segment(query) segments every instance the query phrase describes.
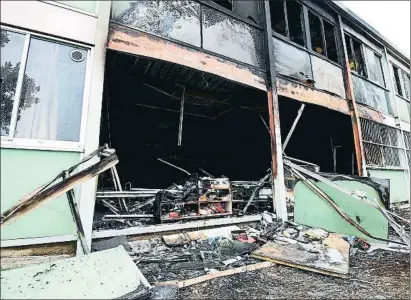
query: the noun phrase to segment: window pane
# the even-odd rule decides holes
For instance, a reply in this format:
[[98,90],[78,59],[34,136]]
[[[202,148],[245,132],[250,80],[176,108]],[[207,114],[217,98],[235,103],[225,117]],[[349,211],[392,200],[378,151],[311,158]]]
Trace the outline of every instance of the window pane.
[[18,120],[16,130],[16,137],[51,140],[79,141],[81,114],[84,85],[86,66],[86,50],[33,38],[31,39],[18,115]]
[[383,86],[385,86],[383,75],[381,60],[381,58],[372,50],[367,47],[364,47],[364,51],[367,59],[367,63],[368,75],[369,79]]
[[213,2],[217,4],[230,10],[232,10],[232,0],[210,0]]
[[286,27],[284,10],[283,1],[270,1],[270,7],[271,17],[272,29],[276,32],[280,34],[285,36],[287,35],[286,31]]
[[303,31],[302,20],[302,9],[301,5],[294,1],[288,1],[286,2],[287,8],[288,22],[289,26],[289,30],[290,40],[302,46],[305,46]]
[[367,74],[365,68],[364,60],[361,47],[361,43],[356,40],[352,38],[352,39],[354,54],[353,53],[354,59],[353,57],[354,61],[349,63],[354,65],[354,70],[359,74],[363,76],[367,77]]
[[24,44],[25,35],[12,32],[2,29],[1,32],[1,87],[0,91],[1,95],[0,109],[1,115],[1,136],[5,136],[9,134],[10,124],[12,111],[16,89],[17,81]]
[[346,49],[349,62],[349,66],[351,70],[355,71],[355,66],[353,62],[354,62],[353,54],[351,46],[351,37],[346,34],[344,34],[345,38],[346,45]]
[[325,55],[323,40],[322,34],[321,23],[319,17],[309,12],[309,16],[310,32],[311,36],[312,50],[313,50],[320,54]]
[[395,66],[393,64],[394,81],[394,85],[395,91],[398,95],[403,96],[400,80],[399,73],[399,69]]
[[70,6],[92,13],[96,13],[96,9],[97,1],[85,1],[67,0],[65,1],[55,1],[69,6]]
[[403,79],[404,95],[405,98],[410,99],[410,76],[408,74],[401,70],[402,78]]
[[333,25],[328,22],[324,20],[323,21],[324,28],[324,32],[327,48],[327,57],[331,60],[338,63],[338,54],[336,45],[335,28]]

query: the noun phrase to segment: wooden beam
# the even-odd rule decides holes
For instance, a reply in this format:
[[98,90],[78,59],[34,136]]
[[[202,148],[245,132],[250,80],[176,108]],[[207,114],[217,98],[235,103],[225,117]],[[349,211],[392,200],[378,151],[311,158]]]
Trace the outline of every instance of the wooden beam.
[[261,269],[273,266],[275,264],[271,262],[263,262],[245,266],[236,268],[222,271],[219,271],[202,276],[194,278],[181,281],[176,281],[156,282],[152,284],[155,286],[177,286],[178,288],[182,288],[193,285],[210,280],[221,277],[228,276],[240,273],[252,271]]
[[107,48],[113,50],[131,54],[139,55],[167,61],[182,65],[205,72],[211,73],[261,90],[266,90],[264,72],[259,71],[250,67],[214,56],[196,49],[173,42],[136,30],[128,29],[127,27],[112,23],[110,25]]

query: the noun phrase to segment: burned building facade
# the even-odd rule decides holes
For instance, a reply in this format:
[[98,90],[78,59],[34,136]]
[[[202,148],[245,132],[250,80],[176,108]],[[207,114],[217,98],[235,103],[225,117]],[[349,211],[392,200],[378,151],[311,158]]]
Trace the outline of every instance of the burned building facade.
[[[234,210],[243,211],[251,195],[247,186],[260,186],[259,200],[283,220],[288,219],[287,202],[294,190],[295,179],[285,166],[284,160],[298,162],[321,172],[372,178],[389,184],[389,203],[409,201],[410,188],[409,165],[410,141],[410,60],[354,13],[331,1],[199,1],[3,1],[1,13],[2,118],[1,169],[1,202],[3,211],[14,205],[27,194],[105,143],[115,149],[120,162],[113,177],[104,175],[78,186],[75,191],[87,241],[112,235],[111,230],[92,230],[98,201],[108,199],[133,198],[134,204],[127,207],[128,214],[139,213],[139,197],[149,200],[157,197],[160,190],[166,200],[181,187],[183,174],[202,191],[193,199],[188,196],[181,203],[185,219],[232,215]],[[49,243],[76,243],[77,235],[66,197],[62,195],[2,230],[2,248]],[[138,227],[127,228],[129,234],[140,232]],[[109,195],[116,191],[127,190],[129,194]]]

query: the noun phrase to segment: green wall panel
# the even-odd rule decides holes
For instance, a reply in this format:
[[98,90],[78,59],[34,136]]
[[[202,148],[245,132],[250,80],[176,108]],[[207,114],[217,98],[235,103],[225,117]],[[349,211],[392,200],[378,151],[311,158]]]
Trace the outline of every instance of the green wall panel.
[[[354,227],[343,219],[330,205],[301,182],[297,182],[295,189],[295,197],[294,218],[295,222],[314,227],[322,228],[328,231],[349,235],[357,236],[375,242],[360,232]],[[364,203],[356,197],[349,196],[321,182],[315,182],[313,183],[328,195],[353,219],[374,236],[382,238],[387,238],[388,234],[388,222],[382,214],[376,209]],[[381,200],[376,190],[370,186],[359,182],[342,180],[334,182],[352,192],[356,190],[366,192],[367,198]]]
[[408,179],[408,175],[407,171],[397,170],[386,170],[366,169],[370,173],[370,177],[373,177],[383,179],[390,179],[390,202],[392,203],[405,201],[409,201],[410,197],[409,191],[410,185]]
[[[80,154],[72,152],[30,150],[10,149],[1,149],[1,211],[3,212],[15,204],[23,197],[39,186],[51,180],[63,170],[75,164],[79,161]],[[1,229],[1,240],[24,238],[29,238],[75,234],[75,229],[67,199],[64,195],[51,200],[39,208],[13,222]]]

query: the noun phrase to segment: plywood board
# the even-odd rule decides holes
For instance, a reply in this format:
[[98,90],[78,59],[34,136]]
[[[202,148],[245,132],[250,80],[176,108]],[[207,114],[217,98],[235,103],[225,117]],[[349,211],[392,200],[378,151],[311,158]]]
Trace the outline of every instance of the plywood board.
[[328,238],[324,240],[321,246],[321,251],[318,253],[309,252],[300,246],[298,243],[294,244],[281,244],[270,242],[252,253],[252,257],[306,270],[332,276],[345,277],[348,275],[349,267],[349,245],[340,235],[334,234],[330,234]]

